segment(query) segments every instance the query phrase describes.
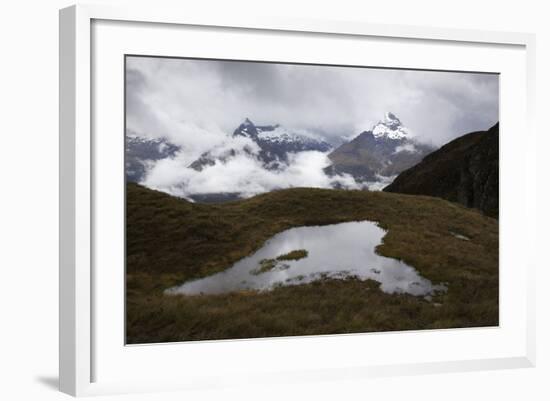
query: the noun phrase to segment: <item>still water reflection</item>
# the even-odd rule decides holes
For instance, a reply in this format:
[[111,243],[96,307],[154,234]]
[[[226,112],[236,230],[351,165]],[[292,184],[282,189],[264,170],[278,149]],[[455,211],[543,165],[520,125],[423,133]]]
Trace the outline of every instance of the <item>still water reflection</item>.
[[[362,280],[371,279],[380,283],[380,289],[387,293],[405,293],[430,298],[435,292],[447,290],[443,284],[435,285],[425,278],[421,277],[414,268],[398,260],[378,255],[375,251],[376,246],[380,244],[386,232],[373,222],[367,221],[359,221],[320,226],[297,227],[280,232],[267,241],[258,251],[242,259],[225,271],[200,279],[186,282],[179,286],[166,290],[167,294],[197,295],[202,294],[217,294],[243,290],[270,290],[278,286],[297,285],[325,278],[342,279],[353,277]],[[296,250],[307,250],[307,256],[297,260],[275,260],[280,256]],[[268,271],[261,271],[266,259],[271,260],[272,264]]]

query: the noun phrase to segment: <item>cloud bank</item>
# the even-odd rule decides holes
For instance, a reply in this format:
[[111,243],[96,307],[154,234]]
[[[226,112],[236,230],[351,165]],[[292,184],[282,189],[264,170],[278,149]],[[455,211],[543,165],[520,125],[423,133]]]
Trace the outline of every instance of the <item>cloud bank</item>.
[[[288,164],[278,169],[266,169],[256,157],[260,149],[254,142],[247,138],[241,137],[227,139],[211,151],[210,155],[215,157],[215,164],[206,166],[200,171],[191,168],[180,154],[173,158],[164,159],[156,162],[143,183],[146,186],[182,197],[188,198],[194,194],[239,193],[241,197],[247,197],[277,189],[299,187],[332,188],[336,186],[349,189],[361,189],[366,185],[356,183],[352,176],[346,174],[332,176],[326,175],[323,169],[331,164],[326,153],[315,151],[306,151],[293,154],[289,154]],[[228,154],[232,155],[225,159]]]
[[206,152],[215,148],[222,149],[230,143],[232,131],[247,117],[258,125],[277,123],[290,128],[311,132],[335,146],[370,128],[381,119],[386,111],[392,111],[419,140],[439,146],[468,132],[487,129],[498,121],[498,106],[499,88],[498,75],[488,74],[399,70],[224,61],[137,57],[128,57],[126,61],[126,119],[127,129],[141,136],[153,138],[164,137],[182,148],[174,159],[159,161],[152,168],[144,184],[174,193],[179,188],[186,187],[186,191],[208,192],[213,188],[221,189],[242,188],[255,193],[277,187],[298,186],[329,186],[331,178],[326,176],[321,169],[329,162],[325,154],[314,152],[296,156],[293,165],[283,172],[266,171],[258,166],[258,162],[244,154],[224,164],[217,164],[198,173],[187,166]]

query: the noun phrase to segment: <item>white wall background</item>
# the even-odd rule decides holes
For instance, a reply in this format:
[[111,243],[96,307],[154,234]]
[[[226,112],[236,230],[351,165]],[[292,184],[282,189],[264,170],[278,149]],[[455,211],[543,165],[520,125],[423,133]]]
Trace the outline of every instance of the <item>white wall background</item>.
[[[68,398],[57,392],[57,280],[58,242],[57,237],[58,203],[58,28],[57,11],[73,2],[61,0],[2,1],[0,11],[0,273],[0,398],[8,400],[54,400]],[[265,400],[298,399],[334,400],[377,399],[382,398],[416,400],[521,399],[538,400],[549,399],[550,357],[550,315],[546,308],[550,303],[547,286],[550,281],[549,264],[544,251],[550,236],[545,228],[549,221],[550,192],[546,187],[550,164],[546,149],[550,149],[548,126],[545,122],[549,105],[550,27],[544,1],[528,0],[509,2],[493,0],[465,0],[449,2],[424,0],[333,1],[297,0],[165,1],[150,1],[158,7],[172,4],[213,13],[248,13],[252,15],[273,15],[432,26],[532,32],[537,34],[537,62],[538,166],[539,206],[538,250],[540,262],[537,275],[538,366],[532,369],[376,379],[359,382],[332,382],[324,384],[307,384],[281,388],[274,386],[268,389],[234,389],[196,394],[176,393],[106,397],[112,399],[150,400],[187,398],[242,400],[261,398]],[[97,1],[97,3],[124,4],[138,2],[126,0]]]

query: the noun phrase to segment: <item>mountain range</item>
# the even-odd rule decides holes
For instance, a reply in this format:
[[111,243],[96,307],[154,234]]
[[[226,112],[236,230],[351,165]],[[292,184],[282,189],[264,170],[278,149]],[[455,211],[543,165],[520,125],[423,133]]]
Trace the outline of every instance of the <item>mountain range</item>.
[[[498,123],[486,131],[473,132],[459,137],[436,150],[432,146],[417,140],[393,113],[389,112],[376,125],[335,148],[328,141],[308,132],[289,129],[279,125],[256,125],[248,118],[234,130],[228,143],[235,146],[222,146],[205,152],[188,166],[198,172],[217,163],[224,163],[243,153],[248,157],[255,158],[264,169],[276,172],[289,167],[293,159],[289,155],[307,151],[318,151],[327,154],[331,164],[323,170],[329,176],[345,174],[351,175],[358,184],[369,189],[382,189],[387,192],[434,196],[480,210],[487,215],[498,219],[499,199]],[[164,138],[148,139],[128,131],[126,138],[126,177],[128,182],[142,182],[146,177],[148,171],[158,160],[175,157],[182,149]],[[218,203],[241,198],[239,188],[231,192],[207,193],[191,193],[188,197],[199,203]]]
[[297,130],[290,130],[278,124],[272,125],[257,126],[250,119],[246,118],[244,122],[239,125],[232,134],[232,138],[243,138],[251,140],[253,144],[258,146],[256,154],[250,146],[245,146],[241,149],[237,148],[224,149],[221,153],[216,149],[203,153],[198,160],[191,163],[190,167],[200,172],[205,167],[213,165],[218,161],[225,162],[229,159],[243,152],[252,157],[256,157],[266,169],[278,169],[289,163],[289,154],[307,151],[316,151],[325,152],[333,148],[330,144],[322,139],[317,137],[309,132]]

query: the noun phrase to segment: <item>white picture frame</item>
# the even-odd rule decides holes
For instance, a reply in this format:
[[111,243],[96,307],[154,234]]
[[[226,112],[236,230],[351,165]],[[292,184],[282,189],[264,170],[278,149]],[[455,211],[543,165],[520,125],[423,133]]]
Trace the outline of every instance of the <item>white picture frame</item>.
[[[99,230],[96,191],[97,154],[104,148],[94,141],[94,128],[97,124],[93,100],[95,89],[92,83],[95,65],[94,55],[111,31],[102,31],[103,39],[93,43],[94,23],[100,21],[153,24],[164,27],[196,27],[249,32],[347,38],[383,38],[388,41],[406,40],[474,48],[492,47],[512,49],[510,56],[517,68],[514,84],[521,95],[517,101],[525,109],[516,120],[508,119],[501,128],[504,135],[513,128],[521,129],[526,146],[521,155],[522,164],[517,172],[500,179],[522,179],[522,191],[504,203],[505,214],[501,222],[506,228],[514,224],[535,233],[534,181],[527,172],[535,170],[533,121],[534,103],[534,35],[522,33],[492,32],[407,26],[367,24],[362,22],[299,20],[288,18],[255,18],[243,16],[196,15],[185,9],[168,11],[151,7],[114,8],[106,6],[79,5],[60,10],[60,328],[60,390],[74,396],[145,391],[156,391],[204,388],[240,383],[222,369],[207,375],[200,369],[188,372],[184,381],[176,376],[150,377],[144,369],[134,380],[130,373],[126,376],[111,374],[103,380],[97,360],[107,361],[107,353],[96,327],[103,318],[95,306],[94,294],[101,282],[94,271],[98,261],[94,239]],[[283,382],[347,377],[359,379],[363,377],[535,366],[534,280],[535,260],[523,257],[522,274],[515,294],[521,299],[515,312],[518,322],[511,323],[509,335],[499,337],[498,331],[506,333],[506,326],[484,332],[475,329],[467,330],[433,331],[423,336],[422,343],[429,344],[445,336],[445,341],[473,342],[479,335],[501,347],[485,354],[473,352],[466,357],[424,361],[410,357],[408,361],[399,363],[381,358],[374,362],[361,362],[361,354],[354,360],[340,361],[332,368],[330,351],[324,364],[297,364],[297,369],[287,370],[281,365],[274,371],[258,369],[254,372],[242,367],[246,375],[241,381],[253,380],[258,383],[268,383],[276,379]],[[203,342],[199,351],[207,356],[226,351],[230,355],[239,355],[243,352],[297,352],[297,344],[313,353],[322,346],[341,347],[348,343],[356,345],[373,340],[373,336],[347,335],[327,338],[302,340],[293,338],[248,340],[228,342]],[[147,345],[147,364],[161,360],[170,348],[163,345]],[[535,234],[528,234],[509,256],[519,258]],[[142,358],[135,348],[129,357],[134,364]],[[395,333],[377,334],[377,341],[392,337]],[[120,36],[112,42],[122,43],[129,38]],[[407,333],[405,339],[421,336],[417,333]],[[191,355],[198,355],[190,345],[186,350]],[[136,33],[142,27],[132,26]],[[170,34],[160,29],[159,35]],[[504,103],[502,110],[510,109]]]

